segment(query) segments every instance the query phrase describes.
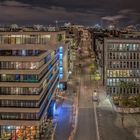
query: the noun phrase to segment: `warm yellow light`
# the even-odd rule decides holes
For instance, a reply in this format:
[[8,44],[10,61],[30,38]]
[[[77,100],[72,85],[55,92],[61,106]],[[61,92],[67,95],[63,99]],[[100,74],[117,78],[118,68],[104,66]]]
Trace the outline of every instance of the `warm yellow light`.
[[7,76],[5,75],[7,74],[2,74],[3,77]]

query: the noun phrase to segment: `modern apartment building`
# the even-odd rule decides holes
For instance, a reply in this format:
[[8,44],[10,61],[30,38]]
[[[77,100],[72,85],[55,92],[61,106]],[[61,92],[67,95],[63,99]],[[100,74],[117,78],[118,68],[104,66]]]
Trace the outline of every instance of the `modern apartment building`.
[[65,47],[63,59],[63,79],[60,80],[60,91],[62,91],[62,92],[66,90],[67,88],[67,82],[70,76],[73,71],[73,66],[74,68],[73,62],[75,59],[75,51],[73,50],[77,49],[80,41],[80,32],[78,27],[70,25],[71,26],[63,26],[59,28],[63,31],[65,31],[66,35],[65,33],[65,43],[66,41]]
[[104,38],[102,37],[97,37],[99,38],[95,38],[94,51],[95,49],[95,59],[98,66],[98,70],[101,76],[101,80],[103,85],[104,85],[104,58],[103,60],[104,56]]
[[63,77],[63,66],[62,61],[63,57],[64,45],[65,32],[61,31],[54,32],[38,31],[27,31],[9,32],[5,31],[0,33],[0,130],[0,138],[27,139],[34,139],[39,138],[40,129],[45,123],[47,119],[49,107],[52,101],[53,95],[54,95],[59,82]]
[[105,78],[104,78],[107,91],[107,95],[108,94],[112,96],[120,95],[127,96],[132,96],[138,94],[140,94],[140,39],[126,38],[128,39],[122,38],[105,38],[104,41],[104,66],[104,72]]

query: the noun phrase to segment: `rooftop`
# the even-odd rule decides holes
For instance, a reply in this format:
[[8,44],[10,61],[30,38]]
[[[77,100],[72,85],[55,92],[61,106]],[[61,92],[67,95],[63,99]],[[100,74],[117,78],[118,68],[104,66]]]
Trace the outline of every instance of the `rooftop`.
[[61,30],[57,27],[53,26],[46,26],[40,25],[26,26],[19,26],[15,24],[13,24],[9,26],[0,26],[0,32],[57,32]]

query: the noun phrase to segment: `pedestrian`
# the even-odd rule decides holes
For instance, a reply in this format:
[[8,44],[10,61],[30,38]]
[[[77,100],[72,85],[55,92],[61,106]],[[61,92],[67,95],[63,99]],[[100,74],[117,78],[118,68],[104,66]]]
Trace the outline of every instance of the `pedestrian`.
[[124,114],[122,114],[121,117],[122,126],[124,127]]
[[98,106],[100,102],[98,98],[97,104]]

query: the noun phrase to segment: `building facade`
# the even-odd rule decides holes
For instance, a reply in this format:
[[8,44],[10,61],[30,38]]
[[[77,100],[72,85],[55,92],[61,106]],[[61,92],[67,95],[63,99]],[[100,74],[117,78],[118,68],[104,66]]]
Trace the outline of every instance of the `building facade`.
[[107,95],[108,94],[112,96],[116,96],[120,95],[125,96],[131,96],[135,95],[140,94],[140,40],[138,39],[132,39],[109,38],[105,38],[104,43],[104,51],[105,49],[104,56],[104,66],[105,72],[104,70],[105,78],[105,83],[107,91]]
[[62,61],[63,53],[63,49],[65,34],[64,32],[31,32],[0,32],[0,127],[1,129],[0,136],[2,139],[6,138],[10,138],[17,139],[15,138],[28,139],[35,139],[40,137],[40,133],[41,127],[45,124],[49,114],[51,111],[48,112],[50,104],[52,103],[52,99],[57,87],[59,83],[59,80],[63,78],[63,72],[59,69],[62,65]]

